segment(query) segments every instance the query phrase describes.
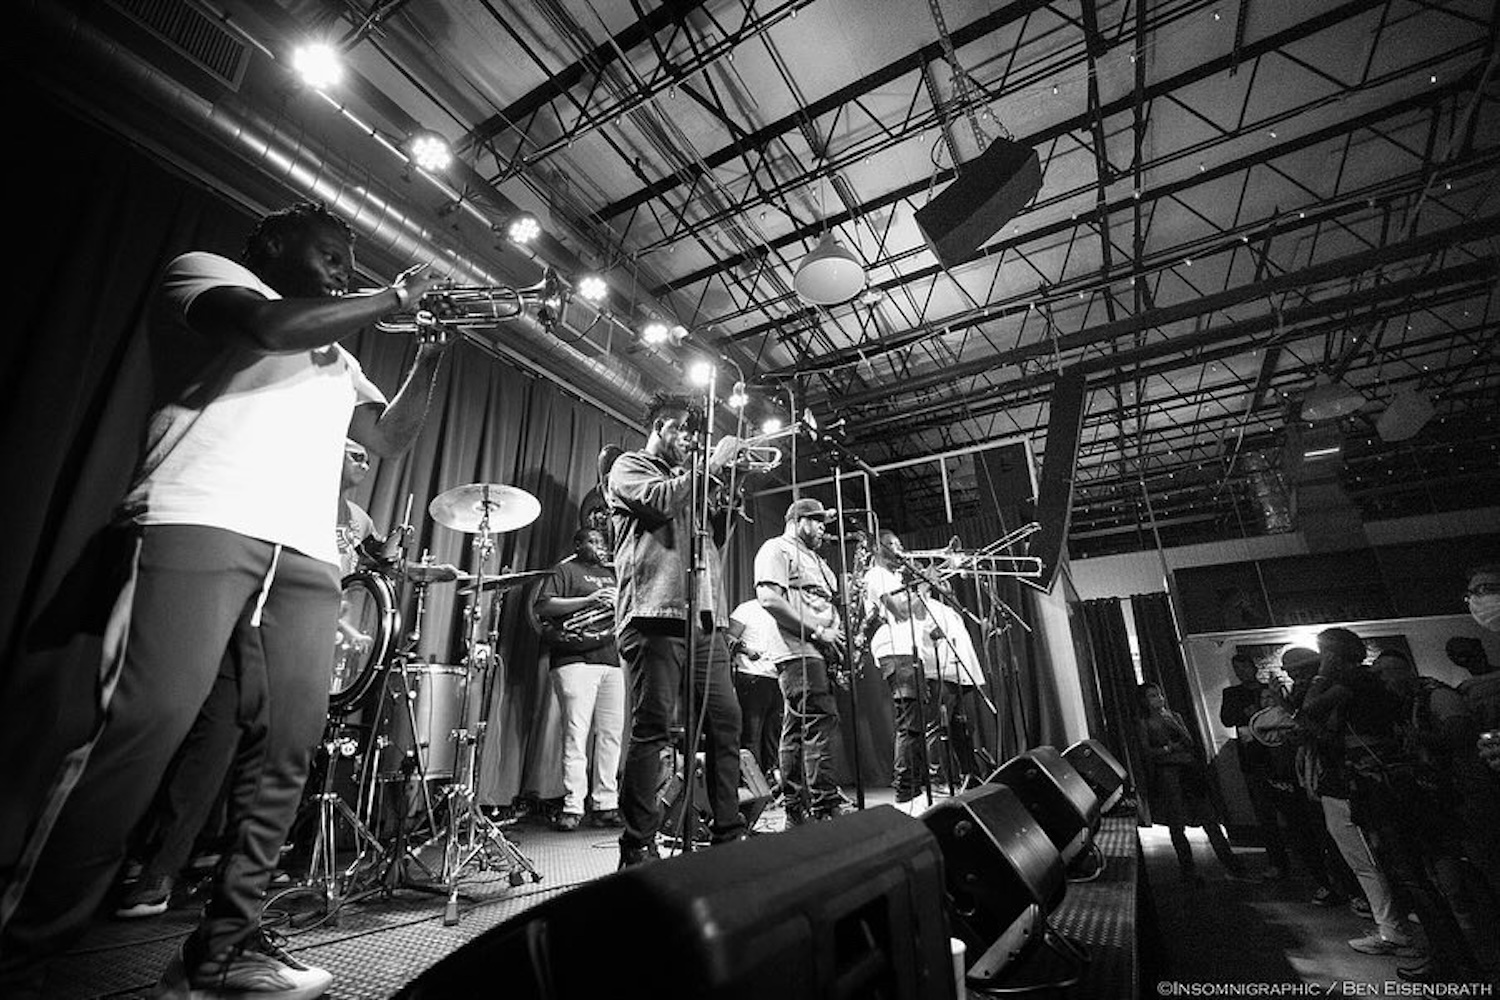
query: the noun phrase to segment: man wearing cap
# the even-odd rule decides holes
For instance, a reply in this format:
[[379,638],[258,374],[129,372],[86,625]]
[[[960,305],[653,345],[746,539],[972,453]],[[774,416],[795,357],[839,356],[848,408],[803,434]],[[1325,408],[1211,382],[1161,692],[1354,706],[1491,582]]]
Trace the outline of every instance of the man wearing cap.
[[785,704],[779,753],[782,785],[789,825],[837,816],[844,803],[833,775],[833,748],[838,739],[839,719],[829,677],[828,656],[835,655],[844,637],[835,603],[837,575],[817,553],[832,514],[815,498],[794,499],[786,510],[784,533],[763,543],[753,563],[757,599],[777,624],[777,645],[770,651]]

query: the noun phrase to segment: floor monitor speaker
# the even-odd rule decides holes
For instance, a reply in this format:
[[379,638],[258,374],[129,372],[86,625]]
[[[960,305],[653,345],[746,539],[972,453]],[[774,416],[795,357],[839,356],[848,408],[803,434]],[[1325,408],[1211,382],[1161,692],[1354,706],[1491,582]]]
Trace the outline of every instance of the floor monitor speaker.
[[950,268],[966,259],[1017,214],[1041,189],[1041,172],[1038,154],[1032,148],[1005,138],[997,138],[977,157],[960,166],[955,179],[944,189],[914,213],[914,218],[928,245],[944,268]]
[[993,982],[1020,961],[1042,940],[1045,916],[1061,902],[1066,890],[1065,870],[1057,849],[1011,787],[988,783],[932,805],[921,817],[942,847],[946,891],[953,934],[965,941],[966,978],[975,983]]
[[1065,866],[1072,864],[1087,849],[1100,815],[1098,798],[1079,773],[1054,746],[1040,746],[1019,754],[999,767],[987,780],[1012,787],[1025,808],[1035,817],[1058,851]]
[[476,995],[475,984],[490,983],[510,1000],[553,1000],[620,993],[663,1000],[742,1000],[880,996],[918,1000],[952,1000],[955,994],[943,882],[943,853],[926,825],[889,807],[879,807],[767,836],[759,836],[615,872],[546,900],[491,929],[424,971],[396,995],[397,1000],[428,1000]]
[[1099,813],[1106,813],[1117,805],[1125,795],[1130,776],[1122,764],[1098,740],[1082,739],[1063,751],[1063,757],[1075,769],[1094,792],[1099,801]]
[[[741,768],[738,795],[739,811],[747,829],[751,829],[774,796],[768,781],[751,751],[740,749]],[[679,768],[670,775],[659,796],[664,808],[663,832],[672,837],[680,836],[682,812],[686,804],[685,789]],[[693,804],[696,817],[694,837],[697,843],[708,843],[711,838],[710,826],[712,815],[708,805],[707,787],[703,769],[705,760],[700,752],[696,760]]]

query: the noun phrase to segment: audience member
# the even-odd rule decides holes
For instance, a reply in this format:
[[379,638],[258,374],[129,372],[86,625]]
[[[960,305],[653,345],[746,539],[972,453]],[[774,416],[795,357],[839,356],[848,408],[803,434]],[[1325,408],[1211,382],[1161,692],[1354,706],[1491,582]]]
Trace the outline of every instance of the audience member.
[[1159,687],[1151,682],[1138,687],[1139,706],[1138,737],[1149,761],[1148,796],[1153,820],[1168,827],[1182,878],[1186,881],[1201,881],[1185,830],[1186,826],[1199,826],[1205,831],[1213,851],[1231,880],[1243,881],[1248,879],[1239,860],[1234,855],[1222,828],[1221,819],[1210,795],[1207,769],[1197,742],[1181,715],[1169,708]]
[[1394,724],[1399,711],[1379,683],[1365,668],[1365,642],[1348,629],[1332,628],[1319,633],[1320,668],[1306,694],[1297,717],[1307,728],[1311,741],[1311,783],[1321,799],[1327,828],[1368,899],[1376,926],[1376,933],[1349,940],[1349,947],[1364,954],[1393,954],[1411,958],[1421,953],[1411,926],[1396,904],[1390,882],[1379,867],[1352,812],[1349,780],[1350,756],[1358,760],[1371,753],[1389,752],[1395,747]]
[[1237,681],[1222,690],[1219,717],[1221,724],[1235,731],[1235,755],[1244,780],[1269,865],[1262,876],[1269,880],[1279,879],[1290,865],[1281,832],[1271,775],[1272,759],[1271,750],[1252,736],[1249,727],[1251,719],[1262,710],[1271,707],[1277,699],[1271,688],[1260,680],[1254,659],[1247,654],[1237,653],[1230,660]]

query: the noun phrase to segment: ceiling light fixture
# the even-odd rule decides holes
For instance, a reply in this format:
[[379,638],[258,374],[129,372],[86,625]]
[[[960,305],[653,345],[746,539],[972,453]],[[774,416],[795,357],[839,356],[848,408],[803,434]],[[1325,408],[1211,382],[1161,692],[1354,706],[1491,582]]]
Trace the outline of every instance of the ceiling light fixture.
[[507,237],[512,243],[523,246],[529,244],[537,238],[541,232],[540,224],[534,216],[527,214],[522,214],[516,216],[509,221],[506,230]]
[[830,233],[825,233],[817,245],[799,263],[793,277],[793,287],[799,298],[811,305],[831,306],[849,301],[861,293],[866,286],[866,275],[862,264],[857,257]]
[[743,409],[748,403],[749,399],[745,383],[741,380],[734,383],[730,393],[726,399],[726,404],[730,407],[737,410]]
[[292,53],[291,64],[304,83],[318,90],[325,90],[336,85],[341,81],[343,73],[342,60],[339,51],[334,45],[320,42],[301,45]]
[[587,301],[596,303],[601,302],[607,297],[608,287],[604,279],[596,275],[585,275],[578,283],[578,292],[581,298]]
[[424,129],[413,134],[407,145],[407,151],[413,163],[419,168],[430,173],[438,173],[446,170],[453,160],[452,148],[446,138],[434,131]]

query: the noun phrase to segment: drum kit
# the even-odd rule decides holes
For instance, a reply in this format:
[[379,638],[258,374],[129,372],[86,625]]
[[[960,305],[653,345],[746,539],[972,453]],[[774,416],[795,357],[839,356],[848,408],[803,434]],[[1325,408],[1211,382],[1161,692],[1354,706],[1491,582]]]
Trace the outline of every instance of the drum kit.
[[[483,701],[497,636],[497,607],[506,592],[544,577],[548,571],[490,573],[498,535],[522,528],[540,516],[540,503],[526,491],[501,484],[477,483],[448,489],[429,502],[429,514],[441,526],[473,536],[475,573],[466,573],[451,564],[406,560],[405,539],[410,536],[410,500],[400,529],[403,547],[390,569],[356,571],[343,578],[341,611],[329,681],[330,704],[321,791],[308,797],[319,811],[306,884],[322,897],[320,922],[333,923],[341,901],[353,894],[392,893],[401,887],[447,896],[444,924],[457,923],[460,876],[469,869],[504,871],[513,886],[542,879],[537,870],[476,803],[477,771],[486,730]],[[467,600],[465,654],[460,664],[433,664],[417,658],[430,588],[458,584],[457,593]],[[351,808],[333,788],[334,762],[340,758],[355,758],[357,808]],[[403,580],[413,588],[415,609],[411,630],[398,642],[403,622],[397,588]],[[335,860],[341,825],[353,838],[356,856],[343,868]],[[386,827],[393,815],[395,834],[383,838],[372,831]]]

